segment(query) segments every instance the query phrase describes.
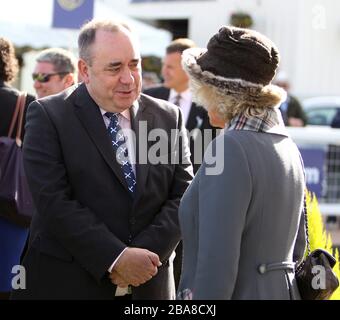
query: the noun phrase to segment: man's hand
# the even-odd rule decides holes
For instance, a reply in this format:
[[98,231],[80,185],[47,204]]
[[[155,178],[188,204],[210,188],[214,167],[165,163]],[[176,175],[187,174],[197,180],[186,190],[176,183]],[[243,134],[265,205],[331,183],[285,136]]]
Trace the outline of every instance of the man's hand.
[[113,283],[119,287],[124,288],[128,287],[129,283],[123,278],[121,277],[117,271],[113,270],[112,271],[109,276],[110,279],[112,283]]
[[127,248],[118,260],[113,268],[118,274],[125,282],[134,286],[138,286],[144,283],[150,279],[157,274],[158,268],[161,264],[158,255],[148,250],[139,248]]

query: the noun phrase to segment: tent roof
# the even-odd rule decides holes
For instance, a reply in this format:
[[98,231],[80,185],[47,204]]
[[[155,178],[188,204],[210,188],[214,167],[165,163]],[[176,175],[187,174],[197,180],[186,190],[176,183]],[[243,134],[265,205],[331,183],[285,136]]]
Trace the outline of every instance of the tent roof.
[[[16,0],[10,0],[6,6],[6,10],[0,10],[0,35],[9,39],[17,46],[23,46],[28,45],[34,48],[49,47],[63,47],[73,49],[77,47],[77,39],[79,31],[72,29],[67,29],[51,28],[52,20],[53,0],[47,0],[24,1]],[[107,19],[115,19],[127,22],[138,34],[141,44],[141,55],[150,55],[163,56],[165,52],[165,48],[171,40],[171,34],[167,31],[155,28],[149,25],[118,13],[111,8],[99,1],[95,1],[94,12],[94,18]]]

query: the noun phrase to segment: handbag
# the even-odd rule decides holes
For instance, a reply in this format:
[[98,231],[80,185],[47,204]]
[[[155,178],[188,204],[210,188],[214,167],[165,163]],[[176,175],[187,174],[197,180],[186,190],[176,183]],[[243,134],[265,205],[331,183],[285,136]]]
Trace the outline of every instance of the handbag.
[[[10,221],[23,227],[28,227],[34,210],[32,198],[27,182],[23,166],[22,148],[21,147],[22,144],[21,135],[23,123],[23,117],[27,93],[23,92],[18,97],[7,137],[0,137],[0,216]],[[11,138],[16,124],[17,125],[16,136]]]
[[339,285],[339,281],[332,268],[336,265],[336,260],[330,253],[322,249],[317,249],[311,252],[308,231],[308,226],[306,202],[306,195],[304,198],[304,209],[303,207],[304,222],[306,231],[307,253],[306,257],[296,269],[295,274],[297,284],[302,300],[328,300]]

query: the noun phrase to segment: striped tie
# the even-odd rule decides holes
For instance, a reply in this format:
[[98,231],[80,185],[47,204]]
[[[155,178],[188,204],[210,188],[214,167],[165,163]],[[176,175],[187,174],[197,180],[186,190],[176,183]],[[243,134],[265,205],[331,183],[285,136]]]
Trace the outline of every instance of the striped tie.
[[177,95],[176,95],[173,103],[179,107],[181,107],[180,103],[181,99],[182,98],[180,94],[179,94]]

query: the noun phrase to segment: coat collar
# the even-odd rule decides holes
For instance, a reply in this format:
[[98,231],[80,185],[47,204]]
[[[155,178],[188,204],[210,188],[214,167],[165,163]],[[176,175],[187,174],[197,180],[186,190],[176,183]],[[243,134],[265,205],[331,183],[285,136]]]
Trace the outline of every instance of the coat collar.
[[288,133],[284,125],[282,117],[280,111],[276,108],[271,109],[273,110],[268,110],[267,115],[263,117],[258,117],[254,116],[250,117],[247,117],[243,114],[238,115],[231,120],[227,129],[228,130],[243,130],[259,132],[270,133],[281,135],[288,137]]

